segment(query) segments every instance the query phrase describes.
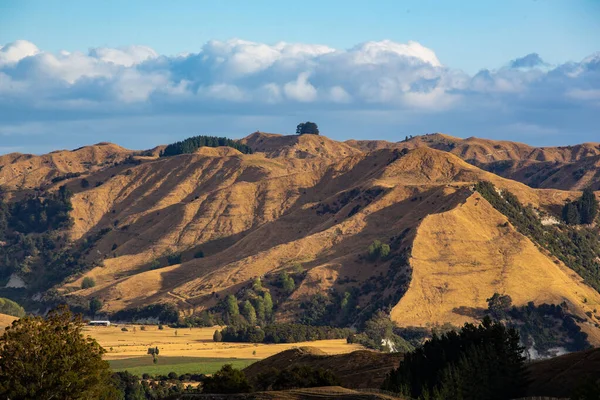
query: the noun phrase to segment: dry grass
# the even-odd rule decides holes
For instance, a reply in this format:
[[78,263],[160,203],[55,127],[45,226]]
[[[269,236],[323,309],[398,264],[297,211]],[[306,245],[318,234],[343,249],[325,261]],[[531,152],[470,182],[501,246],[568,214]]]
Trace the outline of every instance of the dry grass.
[[586,311],[592,311],[600,306],[600,295],[584,283],[576,273],[552,259],[510,225],[503,226],[508,220],[477,193],[469,197],[465,203],[447,212],[428,215],[418,229],[414,243],[411,264],[413,268],[412,280],[406,294],[392,311],[392,319],[401,325],[420,326],[449,322],[458,325],[473,319],[452,311],[461,306],[487,308],[486,300],[496,292],[510,295],[517,306],[528,302],[558,304],[567,300],[572,310],[584,318]]
[[2,329],[12,324],[13,321],[17,319],[18,318],[10,315],[2,314],[0,314],[0,331],[4,330]]
[[179,357],[262,359],[288,349],[304,346],[310,346],[315,347],[328,354],[340,354],[347,353],[363,348],[359,345],[353,345],[347,344],[345,339],[325,340],[310,342],[283,344],[219,343],[213,342],[213,334],[217,327],[209,328],[187,328],[173,329],[165,326],[163,330],[159,330],[157,326],[146,326],[146,330],[142,330],[140,325],[125,325],[129,331],[122,333],[121,326],[101,327],[85,327],[84,332],[97,340],[107,351],[105,359],[112,360],[145,356],[148,348],[158,346],[160,351],[160,356]]

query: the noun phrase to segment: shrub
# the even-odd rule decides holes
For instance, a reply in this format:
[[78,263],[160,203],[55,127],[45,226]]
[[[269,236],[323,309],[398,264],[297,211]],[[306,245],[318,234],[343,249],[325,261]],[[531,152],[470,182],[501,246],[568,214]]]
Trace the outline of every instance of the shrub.
[[181,253],[175,253],[173,254],[169,254],[167,257],[168,265],[173,265],[180,264],[182,260],[182,256]]
[[121,330],[122,332],[126,332],[129,330],[125,327],[122,327]]
[[391,250],[389,245],[382,242],[376,239],[368,248],[368,257],[372,262],[380,258],[385,260],[389,255]]
[[174,380],[178,379],[178,377],[177,373],[173,372],[169,372],[167,376],[168,378],[169,379]]
[[81,284],[81,288],[84,289],[95,287],[96,283],[93,277],[85,277],[82,282]]
[[203,258],[204,256],[203,250],[202,252],[201,250],[194,253],[194,258]]
[[152,261],[150,265],[150,270],[154,270],[162,268],[162,266],[159,260],[156,259]]

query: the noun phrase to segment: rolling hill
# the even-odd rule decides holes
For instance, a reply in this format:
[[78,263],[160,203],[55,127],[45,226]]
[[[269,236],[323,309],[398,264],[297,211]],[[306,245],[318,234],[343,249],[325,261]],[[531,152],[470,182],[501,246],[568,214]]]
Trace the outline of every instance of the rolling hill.
[[[215,308],[227,294],[243,295],[258,276],[275,301],[277,321],[298,321],[308,300],[319,294],[331,299],[348,291],[355,305],[347,320],[363,320],[379,308],[388,309],[397,325],[429,327],[446,323],[459,324],[477,319],[464,309],[481,310],[487,306],[486,300],[496,292],[510,295],[515,305],[551,303],[566,304],[592,342],[600,344],[599,322],[600,295],[566,264],[525,234],[473,188],[478,181],[490,181],[499,192],[508,191],[553,224],[565,202],[581,195],[574,191],[531,188],[524,168],[537,168],[552,162],[561,172],[555,187],[579,190],[570,170],[600,157],[600,145],[586,144],[569,148],[534,148],[519,144],[471,138],[465,140],[439,134],[416,137],[403,142],[363,141],[339,142],[316,135],[286,136],[256,132],[239,141],[251,147],[254,154],[243,154],[230,147],[201,148],[191,153],[159,158],[160,149],[138,153],[107,144],[41,156],[8,155],[0,157],[0,183],[16,198],[22,197],[30,187],[43,187],[52,192],[63,184],[72,192],[70,213],[73,223],[65,231],[71,244],[86,249],[77,254],[96,265],[74,273],[52,289],[53,296],[64,296],[75,304],[84,304],[93,297],[102,300],[104,313],[159,303],[174,304],[186,317]],[[390,245],[389,256],[370,258],[368,248],[376,240]],[[290,273],[296,289],[288,294],[277,285],[280,272]],[[581,179],[595,185],[596,170],[590,169]],[[498,172],[491,165],[509,161],[515,165]],[[82,289],[83,278],[93,278],[95,286]],[[51,179],[73,172],[68,179]]]
[[401,142],[371,141],[365,140],[361,141],[351,140],[344,143],[363,151],[371,151],[377,149],[382,149],[428,147],[452,153],[472,164],[486,170],[510,179],[519,181],[532,187],[561,189],[566,190],[581,190],[587,186],[591,186],[596,190],[600,190],[600,175],[599,171],[600,143],[586,143],[572,146],[550,147],[534,147],[521,143],[506,141],[499,141],[472,137],[463,139],[439,133],[435,133],[408,138]]

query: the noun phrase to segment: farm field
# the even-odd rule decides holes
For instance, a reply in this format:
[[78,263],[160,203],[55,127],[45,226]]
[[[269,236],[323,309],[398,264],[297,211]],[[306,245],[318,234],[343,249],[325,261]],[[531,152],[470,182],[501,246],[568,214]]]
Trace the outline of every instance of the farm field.
[[114,371],[122,371],[126,370],[135,375],[140,376],[145,373],[153,375],[166,375],[171,372],[175,372],[179,375],[187,373],[193,374],[194,373],[211,374],[219,370],[225,364],[231,364],[235,368],[241,369],[246,367],[257,360],[253,359],[217,358],[185,357],[167,357],[159,356],[157,364],[153,364],[152,356],[148,355],[144,357],[137,357],[108,361]]
[[[144,331],[137,325],[121,325],[106,327],[85,327],[83,333],[95,338],[107,351],[104,359],[111,360],[147,356],[147,348],[159,346],[160,356],[217,358],[262,359],[285,350],[297,347],[308,346],[316,348],[328,354],[342,354],[362,349],[362,346],[355,344],[347,344],[345,339],[337,339],[285,344],[266,344],[213,342],[213,333],[220,327],[202,328],[170,328],[165,326],[163,330],[159,330],[157,326],[146,326]],[[122,326],[129,330],[125,332],[121,331]]]

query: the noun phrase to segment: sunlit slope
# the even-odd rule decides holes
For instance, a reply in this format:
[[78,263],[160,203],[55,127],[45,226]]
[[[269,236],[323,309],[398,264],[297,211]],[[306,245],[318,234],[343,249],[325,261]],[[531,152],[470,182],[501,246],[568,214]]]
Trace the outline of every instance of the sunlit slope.
[[535,147],[522,143],[507,141],[501,141],[472,137],[464,139],[438,133],[412,137],[402,142],[390,142],[378,140],[351,140],[344,142],[355,148],[365,151],[385,148],[412,149],[420,147],[427,147],[452,153],[472,164],[510,179],[518,181],[537,188],[553,188],[567,190],[580,190],[591,185],[595,190],[600,189],[600,143],[586,143],[570,146],[548,147]]
[[[195,154],[182,155],[129,166],[114,175],[110,170],[102,172],[106,180],[102,185],[78,192],[73,200],[75,225],[72,232],[74,238],[85,237],[105,230],[105,234],[95,242],[93,252],[104,256],[104,265],[85,273],[96,280],[96,288],[74,291],[74,295],[101,298],[109,311],[156,302],[171,302],[187,313],[213,306],[226,294],[235,292],[258,276],[273,274],[300,263],[307,272],[294,293],[281,304],[279,318],[293,319],[298,312],[298,304],[312,295],[333,289],[343,291],[389,272],[391,261],[371,263],[363,258],[373,240],[387,241],[408,229],[409,233],[395,252],[410,247],[417,227],[433,215],[451,210],[470,196],[472,184],[482,180],[492,181],[496,186],[516,193],[522,202],[543,208],[560,204],[574,193],[551,190],[536,190],[482,170],[449,153],[423,147],[406,152],[386,149],[340,157],[334,160],[311,157],[312,162],[286,155],[269,157],[264,153],[245,155],[226,149],[203,149]],[[183,263],[151,270],[151,262],[156,259],[163,261],[170,252],[181,252]],[[386,297],[395,297],[398,288],[391,285],[379,290]],[[65,284],[69,290],[78,289],[83,275]],[[368,306],[374,293],[366,293],[359,298],[361,306]],[[200,249],[205,255],[204,259],[192,257]]]
[[413,271],[412,280],[406,294],[392,310],[391,317],[397,324],[405,326],[421,326],[447,323],[460,324],[474,319],[457,309],[461,307],[474,308],[487,308],[486,300],[496,292],[510,295],[515,305],[522,305],[528,302],[558,304],[566,301],[572,312],[584,317],[586,311],[594,312],[600,303],[600,295],[584,283],[577,274],[549,256],[511,226],[506,218],[492,207],[480,194],[474,193],[464,203],[449,211],[427,216],[418,228],[413,245],[411,264]]
[[113,164],[121,162],[127,157],[135,153],[112,143],[100,143],[92,146],[86,146],[72,151],[62,150],[39,156],[28,154],[13,153],[0,156],[0,185],[9,190],[31,189],[51,182],[52,178],[59,177],[69,173],[84,173],[101,169]]

